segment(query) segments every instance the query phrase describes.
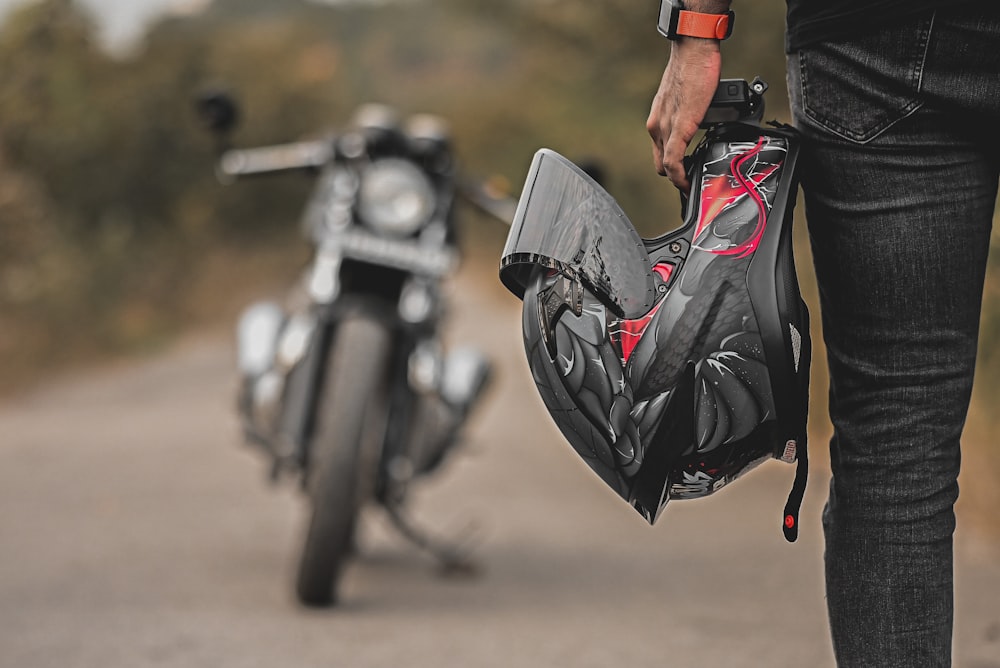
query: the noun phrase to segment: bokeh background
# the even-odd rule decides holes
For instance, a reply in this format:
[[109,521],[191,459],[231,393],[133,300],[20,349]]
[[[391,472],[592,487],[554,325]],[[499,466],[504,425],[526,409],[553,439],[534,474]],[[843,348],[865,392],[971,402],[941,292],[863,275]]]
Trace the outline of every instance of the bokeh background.
[[[679,223],[677,195],[653,170],[644,120],[669,49],[653,28],[658,3],[629,0],[411,0],[407,1],[207,0],[5,0],[0,3],[0,397],[14,395],[72,369],[156,353],[191,331],[231,326],[239,309],[262,290],[287,282],[309,253],[298,234],[297,218],[311,183],[294,175],[222,187],[213,176],[214,144],[193,113],[193,97],[207,87],[225,87],[239,98],[244,113],[234,142],[247,146],[283,142],[335,130],[363,102],[384,102],[407,112],[436,112],[450,121],[463,171],[469,178],[487,179],[517,195],[534,150],[545,145],[576,159],[594,158],[606,165],[608,188],[647,237],[663,232]],[[1000,281],[994,252],[989,275],[974,407],[967,431],[962,502],[978,523],[996,526],[1000,454],[991,437],[999,419],[993,406],[1000,381]],[[784,73],[782,0],[741,2],[736,35],[723,46],[726,77],[762,77],[770,83],[768,118],[788,120]],[[461,218],[467,261],[485,276],[492,276],[507,229],[469,206]],[[827,432],[822,347],[816,349],[812,422],[819,444]],[[802,220],[795,231],[801,281],[815,315],[818,311]]]

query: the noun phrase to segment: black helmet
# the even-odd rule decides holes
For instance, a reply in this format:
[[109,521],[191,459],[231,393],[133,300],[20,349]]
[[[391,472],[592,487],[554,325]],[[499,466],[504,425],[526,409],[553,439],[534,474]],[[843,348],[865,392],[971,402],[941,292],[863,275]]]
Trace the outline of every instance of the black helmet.
[[523,301],[523,335],[531,373],[547,409],[572,446],[607,484],[653,524],[668,500],[708,496],[764,460],[800,461],[795,484],[784,514],[785,538],[796,540],[798,511],[806,477],[806,426],[810,353],[808,314],[799,292],[792,253],[791,220],[796,193],[795,166],[799,143],[795,130],[728,122],[711,128],[689,159],[692,186],[682,227],[653,240],[642,239],[612,197],[581,169],[555,152],[543,149],[535,154],[501,261],[500,280]]

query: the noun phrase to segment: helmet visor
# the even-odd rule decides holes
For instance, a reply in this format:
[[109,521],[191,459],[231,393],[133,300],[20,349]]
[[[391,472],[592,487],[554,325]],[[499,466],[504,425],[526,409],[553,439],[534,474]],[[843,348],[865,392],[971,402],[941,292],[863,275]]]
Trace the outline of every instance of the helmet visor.
[[501,260],[500,277],[505,286],[521,299],[533,270],[540,266],[558,271],[574,279],[583,281],[594,294],[620,317],[635,318],[647,313],[653,304],[655,293],[652,269],[641,238],[613,198],[585,172],[564,157],[550,150],[542,149],[536,153],[529,171]]

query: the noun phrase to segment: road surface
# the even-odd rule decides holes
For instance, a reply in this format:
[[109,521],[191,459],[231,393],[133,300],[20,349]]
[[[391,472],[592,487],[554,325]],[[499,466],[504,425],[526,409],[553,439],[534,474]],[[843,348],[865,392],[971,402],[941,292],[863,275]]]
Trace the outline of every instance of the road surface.
[[[832,667],[825,623],[819,519],[826,476],[821,468],[811,480],[799,543],[787,545],[778,524],[794,468],[773,461],[709,500],[671,504],[653,529],[602,485],[561,440],[530,383],[519,340],[519,304],[489,281],[476,280],[456,297],[452,337],[482,340],[500,368],[494,389],[469,431],[466,448],[439,477],[422,487],[413,504],[417,518],[439,534],[466,536],[481,567],[476,576],[443,577],[432,560],[392,533],[378,512],[365,516],[361,559],[347,573],[341,608],[314,612],[296,606],[291,586],[304,509],[293,485],[268,486],[264,461],[241,444],[233,411],[233,352],[225,333],[198,335],[158,357],[62,379],[0,404],[0,667],[9,668],[259,667],[592,667],[625,666]],[[956,665],[966,668],[1000,668],[1000,549],[959,522]]]

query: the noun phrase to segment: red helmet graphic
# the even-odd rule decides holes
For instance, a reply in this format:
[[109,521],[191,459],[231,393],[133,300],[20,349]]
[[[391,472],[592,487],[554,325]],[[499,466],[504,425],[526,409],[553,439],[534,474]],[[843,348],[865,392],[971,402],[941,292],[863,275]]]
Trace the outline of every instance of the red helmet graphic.
[[797,514],[806,477],[806,428],[810,350],[808,314],[798,289],[791,246],[791,220],[797,186],[794,175],[799,140],[793,128],[762,128],[738,122],[713,127],[691,157],[692,191],[686,203],[684,224],[657,239],[642,239],[611,196],[574,164],[551,150],[540,150],[533,160],[501,262],[500,278],[523,302],[523,338],[533,379],[550,414],[573,448],[603,480],[652,524],[670,499],[692,499],[712,494],[761,462],[772,458],[799,463],[795,485],[783,516],[786,539],[796,539]]

